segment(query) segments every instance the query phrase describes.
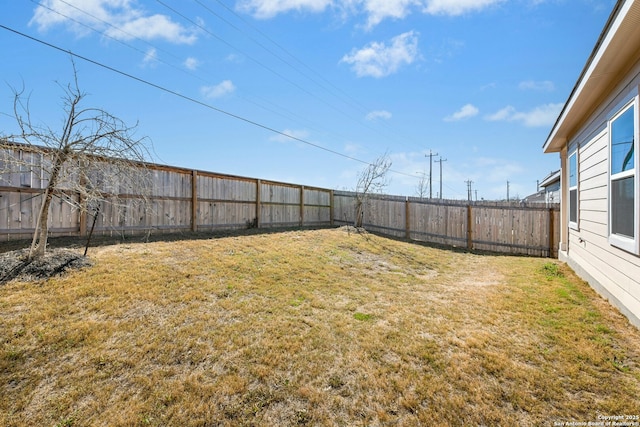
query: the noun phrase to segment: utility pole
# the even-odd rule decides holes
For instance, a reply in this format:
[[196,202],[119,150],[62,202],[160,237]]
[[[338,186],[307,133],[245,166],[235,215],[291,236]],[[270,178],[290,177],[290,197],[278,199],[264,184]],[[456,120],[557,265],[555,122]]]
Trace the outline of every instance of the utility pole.
[[471,202],[472,200],[472,185],[473,181],[469,180],[468,180],[464,182],[467,184],[468,196],[468,201]]
[[509,189],[510,183],[511,182],[507,181],[507,202],[509,202],[510,198],[509,193]]
[[439,197],[440,199],[444,198],[442,196],[442,162],[447,161],[447,159],[443,159],[441,156],[439,160],[435,160],[440,164],[440,188]]
[[[431,200],[432,196],[432,160],[433,156],[437,156],[439,154],[437,153],[432,153],[431,148],[428,156],[430,160],[429,177],[429,197]],[[427,157],[427,155],[424,156]]]

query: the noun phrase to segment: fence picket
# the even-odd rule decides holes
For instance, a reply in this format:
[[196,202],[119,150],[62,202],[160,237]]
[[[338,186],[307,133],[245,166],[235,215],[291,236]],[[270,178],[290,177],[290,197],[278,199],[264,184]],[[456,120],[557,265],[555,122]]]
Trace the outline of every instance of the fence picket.
[[[269,228],[307,226],[353,225],[355,218],[355,193],[318,188],[160,165],[146,164],[154,185],[144,204],[137,202],[135,194],[120,194],[120,204],[113,203],[118,197],[102,202],[95,229],[96,234],[165,232],[191,230],[239,229],[249,227]],[[365,202],[364,225],[369,230],[390,236],[471,249],[542,256],[556,256],[559,239],[559,206],[525,207],[513,204],[483,203],[469,203],[462,201],[446,201],[387,195],[370,195]],[[0,188],[0,237],[5,240],[30,238],[34,227],[46,179],[25,179],[19,170],[7,170],[7,164],[2,163],[4,179]],[[78,209],[65,202],[64,198],[79,198],[77,194],[55,194],[51,209],[50,230],[52,235],[82,235],[82,217]],[[49,160],[45,157],[22,155],[22,159],[32,161],[29,177],[46,177],[45,168]],[[119,188],[120,184],[116,183],[108,191]]]

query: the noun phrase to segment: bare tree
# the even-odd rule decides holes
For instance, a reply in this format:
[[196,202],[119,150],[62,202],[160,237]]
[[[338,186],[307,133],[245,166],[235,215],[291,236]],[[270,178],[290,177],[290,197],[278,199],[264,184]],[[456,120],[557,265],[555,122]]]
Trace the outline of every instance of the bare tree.
[[0,139],[1,165],[23,172],[32,171],[42,177],[41,203],[29,252],[28,261],[45,255],[49,225],[49,208],[54,197],[58,197],[81,211],[95,210],[102,201],[108,200],[113,204],[118,194],[131,194],[130,199],[143,198],[149,182],[143,163],[150,156],[145,143],[147,138],[134,138],[136,126],[128,126],[120,119],[99,108],[86,108],[81,106],[86,94],[79,89],[77,70],[73,65],[73,82],[64,87],[63,105],[64,115],[61,129],[56,129],[33,122],[29,106],[29,97],[24,95],[24,90],[13,90],[14,96],[13,109],[19,132]]
[[424,171],[420,176],[419,180],[416,186],[416,195],[421,199],[426,197],[429,191],[429,179],[426,173]]
[[387,153],[385,153],[364,169],[359,174],[355,192],[356,194],[356,205],[354,226],[358,228],[362,227],[364,214],[364,208],[369,195],[373,193],[380,193],[389,183],[387,175],[392,163]]

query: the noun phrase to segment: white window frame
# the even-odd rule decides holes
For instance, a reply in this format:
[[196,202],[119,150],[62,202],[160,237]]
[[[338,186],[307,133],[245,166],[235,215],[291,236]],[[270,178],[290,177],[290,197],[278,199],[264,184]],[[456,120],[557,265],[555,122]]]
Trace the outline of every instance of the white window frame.
[[[609,243],[613,246],[634,254],[640,255],[640,240],[639,236],[640,232],[639,208],[640,200],[640,182],[639,177],[640,173],[639,148],[639,103],[637,94],[632,100],[628,102],[609,119],[608,124],[609,165],[608,182],[608,192],[609,200],[608,204],[609,218]],[[633,117],[634,125],[634,164],[631,170],[621,172],[613,174],[611,165],[612,159],[612,123],[631,108],[635,108]],[[633,177],[634,187],[634,201],[633,205],[634,209],[633,217],[634,231],[634,236],[630,237],[614,233],[612,229],[613,225],[613,211],[612,182],[623,178]]]
[[[568,197],[568,207],[569,205],[568,216],[569,220],[568,222],[569,228],[577,230],[579,229],[579,172],[578,155],[579,147],[576,147],[571,153],[568,157]],[[571,211],[574,207],[571,203],[571,194],[572,190],[576,192],[575,205],[575,221],[571,221]],[[571,161],[572,157],[575,158],[575,184],[571,186]]]

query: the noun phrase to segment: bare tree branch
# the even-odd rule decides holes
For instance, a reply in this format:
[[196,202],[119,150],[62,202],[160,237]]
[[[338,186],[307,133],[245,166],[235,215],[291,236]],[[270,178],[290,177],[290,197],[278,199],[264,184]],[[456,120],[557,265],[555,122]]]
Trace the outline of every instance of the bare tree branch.
[[427,197],[427,196],[429,192],[429,181],[428,177],[426,173],[421,173],[420,178],[416,186],[416,194],[420,199]]
[[54,197],[58,197],[81,211],[95,210],[100,202],[119,203],[117,194],[128,194],[127,203],[135,199],[144,204],[151,187],[151,180],[144,163],[150,156],[146,146],[147,138],[134,138],[136,126],[128,126],[121,120],[100,108],[80,108],[86,94],[79,89],[77,71],[73,63],[73,83],[63,86],[64,120],[60,131],[33,122],[29,105],[30,96],[25,96],[24,89],[14,90],[14,114],[20,133],[0,139],[0,181],[6,173],[28,170],[41,173],[43,193],[29,255],[30,259],[43,256],[46,248],[49,224],[49,208]]
[[356,186],[356,214],[354,226],[358,228],[362,227],[363,223],[365,203],[370,194],[375,193],[380,193],[388,186],[389,182],[387,175],[392,163],[387,153],[385,153],[360,172]]

